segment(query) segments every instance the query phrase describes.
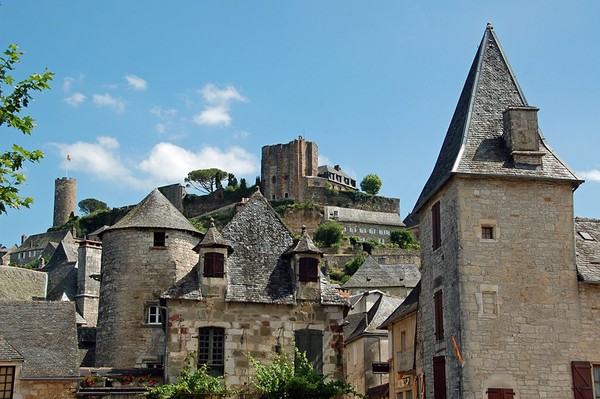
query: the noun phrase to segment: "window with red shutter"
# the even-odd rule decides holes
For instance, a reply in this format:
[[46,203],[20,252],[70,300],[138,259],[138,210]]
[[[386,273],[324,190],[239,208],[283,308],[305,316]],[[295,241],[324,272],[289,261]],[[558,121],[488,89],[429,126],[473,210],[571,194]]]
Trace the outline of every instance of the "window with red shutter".
[[488,388],[487,393],[487,398],[490,399],[514,399],[515,394],[513,390],[509,388]]
[[432,248],[434,251],[441,246],[441,219],[440,202],[438,201],[433,205],[431,209],[432,217]]
[[590,362],[584,361],[572,361],[572,371],[573,383],[574,399],[594,399],[593,391],[592,372],[591,373],[592,367]]
[[445,357],[443,356],[433,357],[434,391],[434,399],[446,399],[446,385],[445,362]]
[[434,293],[434,300],[435,334],[436,340],[440,341],[444,339],[443,305],[442,294],[442,290],[439,290]]

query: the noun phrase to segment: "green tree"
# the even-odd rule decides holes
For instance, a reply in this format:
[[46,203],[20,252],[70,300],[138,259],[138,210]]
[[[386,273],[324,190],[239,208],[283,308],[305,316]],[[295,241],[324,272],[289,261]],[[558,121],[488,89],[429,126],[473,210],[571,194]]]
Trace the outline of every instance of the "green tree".
[[[23,52],[19,51],[16,45],[10,44],[0,57],[0,126],[5,125],[16,129],[26,135],[30,135],[32,130],[35,126],[32,116],[22,114],[33,98],[30,92],[37,91],[43,91],[50,88],[49,84],[54,74],[45,70],[43,74],[33,73],[26,79],[16,82],[11,73],[19,62]],[[26,161],[31,162],[39,162],[43,157],[43,153],[39,150],[28,150],[16,144],[12,144],[11,149],[0,153],[0,213],[6,213],[6,206],[17,209],[22,206],[29,207],[33,200],[32,198],[19,196],[19,186],[25,182],[25,176],[22,172],[23,165]]]
[[227,184],[227,188],[231,190],[235,190],[239,187],[238,185],[238,181],[234,174],[230,173],[229,173],[227,178],[228,182]]
[[109,208],[106,203],[97,199],[93,198],[86,198],[88,199],[81,200],[78,204],[80,211],[85,214],[89,214],[93,213],[97,211],[108,210]]
[[345,271],[347,276],[351,276],[355,274],[356,272],[365,261],[366,257],[364,253],[361,253],[345,264]]
[[363,179],[360,184],[361,190],[368,194],[373,195],[378,195],[380,188],[381,190],[382,182],[378,175],[372,174],[367,174]]
[[339,224],[333,221],[327,221],[322,224],[319,227],[315,232],[314,239],[318,244],[320,246],[328,248],[334,245],[342,243],[343,239],[343,227]]
[[187,177],[184,179],[187,185],[195,188],[202,192],[211,193],[217,189],[222,188],[222,181],[228,177],[228,172],[215,168],[210,168],[208,169],[200,169],[189,172]]
[[403,249],[419,249],[420,247],[419,243],[413,234],[409,231],[405,229],[399,229],[391,231],[390,236],[390,241],[398,246]]

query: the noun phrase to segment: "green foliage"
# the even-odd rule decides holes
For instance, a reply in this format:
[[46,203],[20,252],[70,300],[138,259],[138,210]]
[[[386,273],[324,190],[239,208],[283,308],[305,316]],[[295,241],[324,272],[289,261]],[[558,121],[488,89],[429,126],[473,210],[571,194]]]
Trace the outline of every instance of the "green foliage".
[[363,179],[360,184],[361,190],[368,194],[373,195],[377,195],[380,189],[381,189],[382,183],[381,179],[377,175],[373,174],[367,174]]
[[400,229],[391,231],[390,236],[390,241],[398,246],[403,249],[419,249],[420,245],[414,235],[409,231],[405,229]]
[[200,169],[189,172],[187,177],[183,180],[187,183],[188,188],[190,186],[195,188],[202,192],[210,193],[222,187],[222,181],[228,177],[228,172],[215,168],[211,168],[207,169]]
[[296,349],[296,364],[285,354],[281,354],[268,367],[249,357],[256,370],[252,385],[261,395],[261,399],[327,399],[343,395],[351,395],[363,398],[364,396],[355,391],[352,386],[342,379],[333,380],[328,376],[324,376],[315,371],[305,355]]
[[339,224],[333,221],[327,221],[322,224],[319,227],[315,232],[314,237],[315,242],[320,246],[325,248],[331,247],[335,244],[340,244],[343,240],[343,227]]
[[345,264],[345,271],[347,276],[352,276],[359,268],[364,262],[366,259],[365,253],[361,253]]
[[150,388],[143,396],[152,399],[182,399],[188,397],[189,394],[212,394],[216,396],[225,396],[234,392],[224,384],[222,378],[212,376],[208,374],[206,365],[203,365],[195,371],[191,372],[191,363],[197,353],[193,352],[187,357],[183,368],[176,383],[166,384],[156,387]]
[[241,178],[240,181],[240,189],[242,190],[246,190],[248,189],[247,182],[245,178]]
[[[30,92],[35,91],[43,91],[50,88],[49,83],[53,77],[53,73],[46,71],[42,74],[34,73],[22,81],[16,82],[11,74],[23,53],[14,44],[10,44],[0,57],[0,126],[6,125],[19,131],[25,135],[30,135],[35,126],[33,117],[27,115],[20,116],[33,98]],[[16,144],[12,144],[11,149],[0,153],[0,213],[6,213],[6,206],[17,209],[22,206],[29,207],[33,200],[32,198],[19,196],[19,186],[25,182],[25,175],[21,171],[25,162],[39,162],[43,157],[43,153],[39,150],[28,150]],[[7,142],[6,138],[3,142]]]
[[230,173],[229,172],[227,180],[228,178],[227,188],[233,190],[237,189],[239,187],[237,179],[234,174]]
[[271,204],[274,209],[279,215],[283,217],[287,213],[291,211],[300,210],[313,210],[319,208],[317,204],[313,201],[299,202],[294,202],[294,200],[288,199],[277,201],[272,201]]
[[86,198],[88,199],[81,200],[78,204],[80,211],[85,214],[90,214],[95,212],[104,210],[108,210],[109,208],[106,203],[97,199],[93,198]]

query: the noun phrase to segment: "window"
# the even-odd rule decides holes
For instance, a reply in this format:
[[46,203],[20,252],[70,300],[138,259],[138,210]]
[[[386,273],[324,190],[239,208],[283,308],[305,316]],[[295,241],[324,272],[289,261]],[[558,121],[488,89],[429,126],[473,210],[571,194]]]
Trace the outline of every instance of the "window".
[[[593,389],[596,382],[592,380],[592,365],[586,361],[571,361],[572,371],[572,376],[574,396],[575,399],[594,399]],[[593,370],[594,378],[596,375],[596,369]]]
[[445,363],[445,356],[438,356],[433,358],[434,390],[434,399],[446,399],[446,386]]
[[515,394],[513,390],[508,388],[488,388],[487,393],[488,394],[487,398],[490,399],[513,399]]
[[318,271],[318,266],[319,262],[318,259],[312,258],[300,258],[299,263],[299,281],[304,282],[317,282],[319,274]]
[[481,238],[483,239],[492,240],[495,238],[494,235],[494,227],[492,226],[482,226],[481,229]]
[[319,330],[305,329],[295,331],[295,343],[297,348],[300,353],[305,353],[307,360],[312,364],[315,371],[322,374],[323,362],[323,332]]
[[165,247],[166,245],[166,233],[164,232],[154,232],[153,242],[153,246],[156,247]]
[[594,390],[596,395],[596,399],[600,398],[600,366],[594,364],[593,368],[593,372]]
[[199,328],[199,338],[198,361],[199,366],[206,364],[208,374],[215,376],[224,376],[224,344],[225,334],[223,328],[213,327]]
[[214,252],[204,253],[204,266],[203,277],[223,277],[225,273],[224,272],[224,254]]
[[401,351],[405,351],[407,349],[406,332],[404,329],[400,334],[400,349]]
[[12,399],[13,397],[14,378],[15,372],[15,366],[2,366],[0,369],[0,399]]
[[443,309],[442,290],[440,289],[434,293],[434,302],[435,324],[435,338],[439,341],[444,339],[443,318]]
[[275,184],[276,182],[276,176],[272,176],[272,183]]
[[284,198],[289,198],[289,193],[285,192],[287,193],[284,193]]
[[389,367],[389,363],[385,362],[373,362],[372,365],[372,372],[375,373],[389,373],[390,369]]
[[594,237],[589,233],[584,231],[578,231],[578,234],[585,240],[591,241],[595,241]]
[[147,307],[147,324],[154,324],[154,325],[162,323],[162,319],[160,309],[161,308],[157,305],[152,305]]
[[438,249],[441,245],[441,222],[440,205],[439,201],[433,205],[431,209],[432,219],[432,249],[434,250]]

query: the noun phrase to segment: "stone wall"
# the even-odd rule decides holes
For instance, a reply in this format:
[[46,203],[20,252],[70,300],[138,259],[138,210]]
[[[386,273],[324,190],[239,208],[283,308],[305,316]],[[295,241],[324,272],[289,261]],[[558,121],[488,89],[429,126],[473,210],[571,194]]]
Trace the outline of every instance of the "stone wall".
[[321,205],[328,205],[379,212],[399,213],[400,205],[400,200],[397,198],[391,198],[379,196],[372,196],[355,191],[344,191],[332,190],[325,187],[315,187],[309,186],[304,189],[303,201],[312,201]]
[[342,376],[343,358],[343,337],[341,325],[343,317],[343,306],[325,306],[312,302],[299,302],[296,306],[271,304],[226,302],[221,298],[211,298],[200,301],[166,300],[169,311],[168,349],[169,367],[168,372],[170,381],[175,380],[182,368],[186,357],[198,350],[198,330],[202,327],[220,327],[225,329],[225,381],[230,386],[240,388],[248,387],[254,369],[249,360],[249,356],[266,365],[276,358],[278,347],[293,359],[294,347],[294,331],[301,329],[315,329],[323,332],[323,374],[333,373],[336,378]]
[[73,178],[57,178],[55,181],[54,208],[53,225],[54,227],[64,225],[68,220],[70,215],[75,214],[77,202],[76,198],[77,188],[77,181]]
[[100,289],[100,283],[97,278],[91,276],[100,276],[101,270],[101,263],[102,247],[100,242],[84,240],[80,242],[78,250],[77,285],[76,303],[78,312],[87,321],[86,326],[96,326],[98,316],[98,312]]
[[12,399],[67,399],[76,398],[74,391],[76,388],[77,382],[72,380],[37,380],[20,380],[16,381],[16,388]]
[[156,231],[166,231],[166,247],[153,247],[153,229],[119,229],[106,231],[103,237],[102,279],[97,338],[97,365],[124,368],[141,366],[147,361],[160,361],[159,356],[163,354],[164,334],[160,324],[150,326],[146,321],[146,310],[149,305],[158,305],[159,296],[172,284],[184,276],[197,262],[198,256],[192,249],[200,240],[189,232],[159,229]]

